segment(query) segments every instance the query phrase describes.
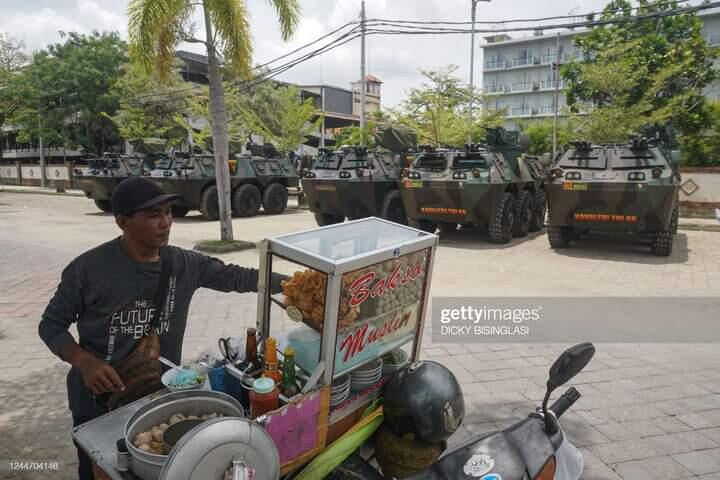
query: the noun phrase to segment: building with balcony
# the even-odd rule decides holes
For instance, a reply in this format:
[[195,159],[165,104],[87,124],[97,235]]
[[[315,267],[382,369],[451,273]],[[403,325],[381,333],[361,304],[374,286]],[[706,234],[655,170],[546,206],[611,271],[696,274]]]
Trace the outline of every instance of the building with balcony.
[[[517,130],[519,123],[542,119],[553,118],[555,111],[555,92],[557,79],[558,99],[558,110],[560,117],[566,105],[565,82],[555,76],[555,66],[558,62],[562,65],[578,57],[580,53],[574,47],[574,40],[577,35],[581,35],[588,30],[578,28],[561,31],[558,38],[556,33],[543,34],[539,32],[532,36],[513,38],[505,34],[501,34],[485,37],[485,43],[481,45],[484,53],[482,91],[488,98],[488,107],[506,111],[505,129]],[[710,46],[720,46],[720,8],[699,13],[704,25],[704,34]],[[705,95],[712,100],[720,100],[720,80],[706,88]],[[588,108],[583,109],[586,113]]]

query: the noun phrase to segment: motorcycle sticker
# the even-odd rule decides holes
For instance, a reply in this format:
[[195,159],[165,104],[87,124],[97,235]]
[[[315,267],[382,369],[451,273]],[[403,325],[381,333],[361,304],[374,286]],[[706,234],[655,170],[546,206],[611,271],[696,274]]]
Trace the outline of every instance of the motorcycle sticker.
[[466,463],[463,468],[463,471],[466,475],[478,478],[484,476],[493,469],[495,462],[493,458],[487,454],[475,454]]

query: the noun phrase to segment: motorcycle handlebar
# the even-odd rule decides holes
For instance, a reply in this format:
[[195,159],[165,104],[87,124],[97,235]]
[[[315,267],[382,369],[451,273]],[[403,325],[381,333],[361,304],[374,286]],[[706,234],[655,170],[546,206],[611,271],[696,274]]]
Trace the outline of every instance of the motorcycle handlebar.
[[549,409],[554,413],[556,418],[560,418],[581,396],[581,395],[574,387],[570,387],[564,394],[553,403]]

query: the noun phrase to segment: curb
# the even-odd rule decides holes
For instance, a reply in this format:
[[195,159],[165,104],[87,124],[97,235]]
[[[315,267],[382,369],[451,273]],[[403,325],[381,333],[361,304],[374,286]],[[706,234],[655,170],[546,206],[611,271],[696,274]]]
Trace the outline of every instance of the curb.
[[716,232],[720,232],[720,222],[716,225],[712,224],[705,224],[688,223],[684,224],[678,224],[678,230],[697,231]]
[[85,197],[84,193],[78,192],[67,191],[65,192],[60,192],[47,190],[43,190],[28,188],[16,189],[14,188],[10,189],[0,186],[0,192],[13,193],[38,194],[47,195],[62,196],[66,196]]
[[197,243],[193,246],[193,250],[205,253],[220,254],[236,252],[257,248],[256,243],[239,240],[235,240],[231,242],[223,242],[211,240],[205,240]]

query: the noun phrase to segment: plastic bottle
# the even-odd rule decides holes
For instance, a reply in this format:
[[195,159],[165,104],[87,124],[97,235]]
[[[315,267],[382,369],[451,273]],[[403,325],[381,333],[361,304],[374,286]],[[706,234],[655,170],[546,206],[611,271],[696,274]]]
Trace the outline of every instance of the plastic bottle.
[[277,347],[276,339],[272,337],[268,337],[265,342],[265,369],[263,372],[263,377],[271,378],[276,383],[274,384],[279,385],[282,379],[282,373],[278,370]]
[[254,418],[276,409],[279,407],[279,391],[272,379],[264,377],[262,377],[255,380],[253,384],[253,390],[250,391],[250,407],[251,417]]

